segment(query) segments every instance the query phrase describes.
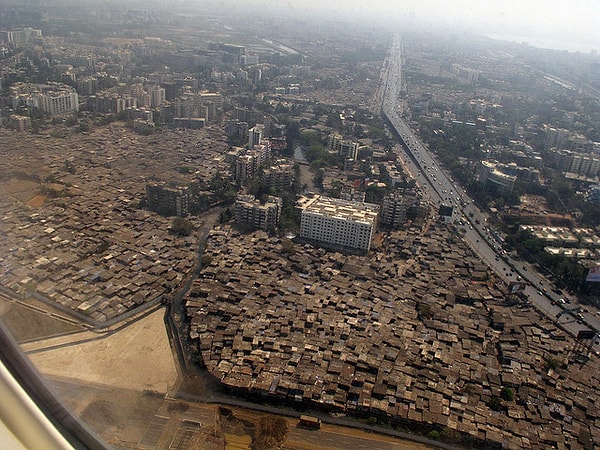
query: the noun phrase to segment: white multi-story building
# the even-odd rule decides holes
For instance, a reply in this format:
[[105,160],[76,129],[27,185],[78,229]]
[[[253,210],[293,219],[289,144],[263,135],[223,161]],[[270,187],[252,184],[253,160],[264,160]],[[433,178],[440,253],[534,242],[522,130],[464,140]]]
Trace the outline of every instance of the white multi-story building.
[[369,252],[372,238],[377,228],[379,205],[367,203],[361,203],[319,196],[300,200],[300,207],[302,207],[300,237],[307,239],[333,245]]
[[161,104],[165,102],[166,98],[165,89],[159,86],[154,86],[149,89],[150,100],[150,105],[148,106],[155,107],[160,106]]
[[42,37],[42,31],[38,29],[34,29],[29,27],[14,30],[6,31],[0,31],[0,40],[9,44],[17,45],[21,45],[30,42],[35,38]]
[[250,149],[254,148],[254,146],[263,144],[262,142],[264,131],[264,125],[258,124],[249,130],[248,148]]
[[479,170],[479,181],[486,185],[491,185],[500,192],[505,193],[511,193],[515,184],[517,177],[513,175],[503,172],[502,169],[506,169],[506,165],[502,165],[494,161],[482,160]]
[[17,108],[21,106],[26,106],[32,108],[37,108],[51,115],[57,115],[71,113],[79,110],[79,102],[78,95],[72,87],[59,83],[50,83],[46,85],[42,85],[26,83],[18,83],[10,88],[10,98],[12,107]]
[[44,93],[37,93],[33,94],[34,99],[36,99],[39,109],[53,115],[57,115],[71,113],[79,110],[78,95],[76,92],[67,90],[62,90],[60,91],[48,91]]
[[348,139],[344,139],[341,135],[333,133],[329,136],[328,147],[330,151],[336,153],[341,156],[345,158],[349,158],[353,160],[356,160],[358,156],[358,150],[359,146],[358,142],[354,142]]

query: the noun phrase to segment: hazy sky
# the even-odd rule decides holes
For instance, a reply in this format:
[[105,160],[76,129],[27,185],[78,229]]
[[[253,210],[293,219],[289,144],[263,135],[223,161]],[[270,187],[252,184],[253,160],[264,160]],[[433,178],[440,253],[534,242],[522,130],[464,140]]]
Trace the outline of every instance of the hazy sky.
[[276,4],[278,9],[294,11],[323,8],[362,17],[372,17],[376,15],[387,18],[410,19],[416,25],[429,25],[440,24],[467,27],[473,30],[490,34],[512,36],[521,40],[527,40],[532,44],[541,42],[554,43],[553,47],[575,48],[588,52],[593,48],[600,50],[600,0],[412,0],[282,0],[275,2],[263,0],[266,4]]

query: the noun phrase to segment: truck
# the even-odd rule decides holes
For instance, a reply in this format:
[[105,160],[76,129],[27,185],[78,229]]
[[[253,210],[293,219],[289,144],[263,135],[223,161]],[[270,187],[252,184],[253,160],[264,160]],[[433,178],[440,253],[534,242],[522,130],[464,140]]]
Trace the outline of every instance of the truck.
[[319,430],[321,425],[321,419],[318,418],[313,416],[305,415],[301,415],[299,420],[298,427],[303,428],[315,430]]

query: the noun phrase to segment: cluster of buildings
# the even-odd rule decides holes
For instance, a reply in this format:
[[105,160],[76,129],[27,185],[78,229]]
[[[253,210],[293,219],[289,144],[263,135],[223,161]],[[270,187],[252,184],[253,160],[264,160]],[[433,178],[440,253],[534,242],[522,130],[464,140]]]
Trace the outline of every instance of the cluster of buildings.
[[[301,212],[300,238],[321,245],[345,251],[369,252],[371,244],[380,220],[383,220],[385,225],[392,228],[398,228],[406,223],[410,216],[415,217],[417,212],[409,213],[410,208],[420,209],[420,203],[417,197],[409,192],[398,191],[386,197],[382,211],[380,205],[312,194],[301,198],[296,203]],[[267,230],[275,228],[279,222],[282,205],[282,199],[269,195],[264,203],[250,195],[238,195],[234,208],[235,223],[244,227]]]
[[596,152],[582,153],[571,150],[558,149],[554,148],[550,149],[547,154],[547,161],[550,166],[570,176],[574,176],[597,180],[600,175],[600,145]]
[[79,111],[79,98],[77,93],[74,88],[60,83],[49,83],[45,85],[26,83],[15,83],[9,88],[11,107],[14,109],[25,107],[31,109],[38,109],[52,116],[68,114]]
[[259,170],[267,161],[271,157],[270,146],[266,144],[256,145],[249,149],[241,147],[235,147],[227,153],[227,160],[231,165],[236,182],[241,186],[248,180],[258,176]]
[[[228,137],[239,144],[250,147],[257,144],[257,142],[262,143],[268,136],[268,141],[272,150],[283,150],[287,149],[286,128],[284,124],[273,123],[272,117],[263,113],[258,110],[245,107],[234,107],[225,123],[224,129]],[[253,129],[254,134],[250,137],[250,129]],[[248,123],[255,123],[255,126],[250,127]]]
[[[276,190],[281,190],[291,186],[294,178],[294,174],[293,165],[285,160],[279,160],[275,161],[269,166],[267,163],[271,157],[273,149],[271,143],[273,139],[266,139],[266,132],[264,124],[259,124],[247,130],[247,143],[246,147],[234,147],[227,153],[227,161],[230,163],[232,172],[238,185],[243,185],[247,180],[258,177]],[[238,122],[240,124],[246,123]]]
[[1,287],[23,298],[34,297],[63,307],[99,323],[109,320],[145,303],[161,301],[162,296],[177,288],[191,272],[196,262],[191,239],[175,238],[166,232],[170,223],[168,219],[133,207],[130,197],[119,191],[118,186],[102,186],[100,191],[90,192],[90,198],[83,199],[78,195],[71,196],[64,206],[46,205],[41,213],[36,208],[24,208],[20,202],[3,196],[1,207],[0,244],[5,251],[0,259]]
[[580,134],[575,133],[570,130],[544,125],[545,138],[544,145],[544,150],[548,151],[552,149],[567,150],[571,150],[580,153],[584,153],[593,152],[598,149],[598,143],[591,140]]
[[570,258],[583,260],[587,259],[600,260],[600,238],[592,229],[582,228],[576,228],[572,229],[564,227],[556,227],[536,225],[520,225],[518,229],[530,232],[530,234],[540,240],[546,245],[545,251],[554,255],[561,255]]
[[19,28],[11,30],[0,30],[0,42],[13,47],[17,47],[22,46],[28,44],[32,42],[37,38],[42,38],[42,31],[39,29],[34,29],[30,27],[26,27],[24,28]]
[[546,152],[545,162],[551,167],[571,177],[575,177],[597,181],[600,174],[600,143],[591,141],[583,136],[565,129],[557,128],[546,125],[544,128],[545,134],[544,148]]
[[[527,305],[506,306],[504,291],[495,286],[488,269],[459,240],[453,240],[448,229],[441,225],[424,232],[413,230],[392,232],[382,249],[366,256],[348,255],[288,242],[261,232],[239,234],[228,227],[216,228],[209,235],[205,253],[211,257],[185,298],[191,337],[208,371],[223,384],[238,393],[287,401],[337,412],[358,412],[402,423],[426,423],[433,427],[440,426],[482,441],[512,448],[574,447],[588,438],[600,439],[600,426],[594,392],[599,376],[593,364],[565,366],[573,355],[574,342],[557,327]],[[514,390],[514,402],[500,399],[503,388]],[[549,358],[560,362],[555,370],[547,364]]]
[[120,83],[109,89],[101,91],[87,97],[87,107],[89,111],[100,113],[127,113],[130,118],[143,118],[150,121],[159,121],[163,123],[170,124],[177,128],[189,128],[196,129],[204,127],[206,123],[214,122],[218,117],[222,104],[222,96],[218,93],[203,91],[196,91],[190,86],[182,86],[175,96],[167,95],[167,89],[157,84],[146,85],[142,83],[137,83],[130,85]]
[[477,82],[482,74],[483,73],[481,70],[463,66],[455,63],[456,64],[452,64],[452,69],[455,74],[459,77],[469,81],[470,82]]
[[[5,176],[2,182],[3,194],[0,200],[0,287],[23,297],[31,295],[80,314],[83,320],[102,322],[116,317],[140,305],[157,301],[179,286],[191,274],[197,258],[195,238],[174,236],[170,232],[173,219],[140,208],[146,186],[139,181],[159,173],[179,186],[185,186],[197,176],[210,181],[216,172],[227,173],[227,164],[223,161],[227,146],[222,133],[207,127],[201,133],[182,130],[168,130],[163,135],[139,136],[116,123],[88,133],[61,138],[16,133],[6,129],[0,137],[0,145],[5,155],[0,164],[0,170]],[[183,214],[188,206],[186,189],[170,189],[168,185],[150,183],[148,201],[160,211]],[[197,174],[183,174],[178,168],[199,161]],[[201,220],[190,217],[196,226]]]

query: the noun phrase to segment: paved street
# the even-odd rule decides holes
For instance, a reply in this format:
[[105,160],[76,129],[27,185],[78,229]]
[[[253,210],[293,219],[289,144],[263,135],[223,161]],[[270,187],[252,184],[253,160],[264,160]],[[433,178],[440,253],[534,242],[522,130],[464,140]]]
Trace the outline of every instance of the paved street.
[[530,264],[515,260],[503,250],[501,236],[489,226],[487,214],[479,209],[461,186],[455,182],[439,163],[436,158],[408,127],[402,118],[403,108],[400,101],[400,93],[405,89],[402,77],[402,43],[396,39],[384,66],[388,73],[382,77],[386,84],[383,90],[382,111],[401,139],[402,147],[397,146],[396,151],[414,177],[426,200],[435,208],[444,205],[453,207],[452,219],[464,232],[464,239],[490,268],[506,283],[523,280],[529,283],[525,291],[532,305],[574,336],[581,330],[600,329],[600,316],[589,308],[581,308],[573,297],[568,304],[561,302],[564,295],[553,292],[551,283],[535,270]]

